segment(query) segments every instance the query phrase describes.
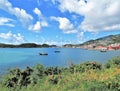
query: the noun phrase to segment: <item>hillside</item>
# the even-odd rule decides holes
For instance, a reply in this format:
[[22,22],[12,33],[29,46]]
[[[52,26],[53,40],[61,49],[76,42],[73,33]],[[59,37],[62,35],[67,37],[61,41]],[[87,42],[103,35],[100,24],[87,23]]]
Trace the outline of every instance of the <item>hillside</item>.
[[116,34],[118,35],[111,35],[100,38],[99,39],[91,40],[88,41],[83,43],[83,45],[91,45],[89,44],[96,45],[106,45],[104,46],[117,43],[120,43],[120,34]]
[[[116,34],[118,35],[111,35],[100,38],[94,40],[90,40],[85,42],[81,44],[66,44],[62,46],[64,47],[80,47],[88,45],[96,46],[101,45],[106,46],[111,44],[120,43],[120,34]],[[45,44],[40,45],[33,43],[25,43],[17,45],[11,44],[6,44],[0,43],[0,47],[3,48],[33,48],[48,47],[59,47],[57,45],[53,45]]]
[[90,40],[85,42],[81,44],[66,44],[62,46],[64,47],[68,47],[77,48],[75,47],[79,48],[83,48],[87,46],[89,46],[93,47],[101,45],[102,46],[107,46],[113,44],[118,44],[119,43],[120,45],[120,34],[116,34],[118,35],[111,35],[100,38],[94,40]]
[[17,45],[11,44],[6,44],[0,43],[0,48],[35,48],[48,47],[56,47],[56,45],[52,45],[44,44],[41,45],[33,43],[25,43]]

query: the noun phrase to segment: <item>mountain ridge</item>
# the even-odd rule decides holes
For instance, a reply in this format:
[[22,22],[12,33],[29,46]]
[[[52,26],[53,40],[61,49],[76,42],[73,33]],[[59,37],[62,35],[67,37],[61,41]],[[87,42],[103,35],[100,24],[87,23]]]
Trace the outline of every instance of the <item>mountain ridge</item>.
[[90,40],[83,43],[83,45],[87,45],[85,44],[89,45],[87,44],[91,45],[89,44],[101,45],[106,46],[111,44],[120,43],[120,34],[115,34],[117,35],[110,35],[99,38],[94,40]]
[[[115,34],[117,35],[110,35],[99,38],[92,40],[87,41],[81,44],[66,44],[61,47],[82,47],[88,45],[97,46],[102,45],[103,46],[107,46],[113,44],[120,44],[120,34]],[[49,47],[60,47],[56,45],[43,44],[39,45],[41,44],[31,43],[27,43],[17,44],[19,45],[15,44],[10,44],[0,43],[0,48],[34,48]]]
[[80,44],[66,44],[62,46],[65,47],[77,47],[80,48],[78,47],[83,48],[84,46],[88,46],[89,45],[94,47],[95,46],[107,46],[113,44],[120,44],[120,34],[115,34],[117,35],[110,35],[102,37],[95,39],[90,40]]

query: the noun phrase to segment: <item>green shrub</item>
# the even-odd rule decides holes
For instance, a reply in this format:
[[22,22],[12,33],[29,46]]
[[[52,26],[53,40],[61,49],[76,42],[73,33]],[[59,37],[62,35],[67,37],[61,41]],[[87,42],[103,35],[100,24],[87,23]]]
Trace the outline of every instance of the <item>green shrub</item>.
[[50,75],[57,75],[61,73],[61,69],[57,67],[47,67],[44,72],[46,76],[47,74],[47,76]]
[[44,71],[45,69],[43,65],[39,64],[38,64],[33,67],[34,73],[35,74],[38,76],[43,76],[44,75]]
[[[68,67],[63,68],[55,67],[49,67],[45,68],[43,65],[39,64],[36,65],[32,68],[28,67],[27,66],[25,70],[18,69],[20,68],[11,69],[8,74],[7,74],[1,79],[0,84],[0,91],[120,91],[120,71],[118,67],[119,67],[120,63],[120,57],[116,57],[108,61],[105,65],[106,68],[112,68],[110,69],[102,69],[102,65],[100,63],[92,62],[86,62],[76,65],[72,64]],[[114,70],[116,66],[118,71],[112,76],[105,77],[106,75],[105,71],[106,72],[111,71],[110,74],[114,71]],[[91,74],[89,77],[89,73]],[[102,74],[102,77],[101,75],[99,74]],[[102,79],[103,76],[103,81]],[[100,70],[102,71],[99,71]],[[73,74],[74,73],[76,74]],[[99,76],[100,75],[100,78]],[[99,80],[100,79],[102,80]]]
[[116,76],[105,81],[104,82],[106,87],[111,90],[114,91],[120,91],[120,74]]
[[45,69],[43,65],[39,64],[38,64],[34,66],[33,67],[33,71],[31,75],[30,74],[31,83],[33,84],[37,84],[38,79],[42,78],[44,75],[44,71]]
[[115,57],[110,60],[107,60],[109,61],[105,64],[105,68],[118,67],[120,67],[120,56],[117,56]]
[[109,89],[104,85],[104,83],[96,81],[85,81],[87,82],[83,84],[86,84],[85,88],[86,86],[86,91],[113,91]]
[[101,70],[102,69],[102,65],[100,63],[92,62],[86,62],[76,65],[72,64],[69,68],[69,69],[71,73],[76,72],[84,72],[91,69],[94,70],[98,70],[96,69]]
[[30,76],[33,71],[30,67],[25,67],[27,68],[23,71],[22,72],[19,68],[13,69],[11,69],[9,74],[8,74],[2,78],[2,84],[6,87],[11,88],[15,88],[19,86],[19,87],[24,86],[26,86],[31,83],[30,78]]

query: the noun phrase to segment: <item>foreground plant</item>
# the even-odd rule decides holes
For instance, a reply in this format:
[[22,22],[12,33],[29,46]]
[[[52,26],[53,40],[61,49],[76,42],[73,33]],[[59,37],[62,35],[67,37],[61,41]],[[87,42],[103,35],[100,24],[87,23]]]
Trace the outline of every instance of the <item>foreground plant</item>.
[[112,59],[105,64],[105,67],[102,66],[102,64],[95,62],[86,62],[76,65],[72,64],[68,67],[63,68],[55,67],[46,67],[46,69],[43,65],[39,64],[31,68],[30,67],[26,67],[25,71],[18,68],[13,69],[9,71],[9,74],[5,75],[2,79],[0,85],[0,91],[41,91],[39,90],[44,91],[120,91],[120,70],[119,66],[120,62],[120,57],[116,57]]

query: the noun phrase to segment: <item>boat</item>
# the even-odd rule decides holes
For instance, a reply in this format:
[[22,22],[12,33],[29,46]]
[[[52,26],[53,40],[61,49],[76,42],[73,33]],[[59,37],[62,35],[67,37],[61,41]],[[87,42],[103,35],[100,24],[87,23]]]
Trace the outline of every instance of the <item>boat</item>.
[[53,52],[57,53],[61,53],[60,52],[59,50],[57,50]]
[[100,52],[107,52],[107,50],[100,50]]
[[48,55],[48,53],[42,52],[44,53],[39,53],[39,55]]

